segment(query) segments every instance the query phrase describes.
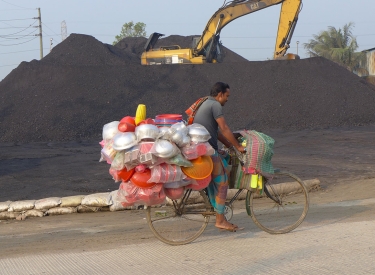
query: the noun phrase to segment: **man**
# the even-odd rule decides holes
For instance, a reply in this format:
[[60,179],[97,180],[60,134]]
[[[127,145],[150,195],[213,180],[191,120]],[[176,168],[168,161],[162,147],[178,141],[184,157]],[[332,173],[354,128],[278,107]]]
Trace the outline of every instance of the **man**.
[[211,156],[214,166],[212,174],[212,181],[208,187],[208,196],[217,213],[215,227],[235,232],[239,226],[229,223],[224,216],[225,203],[227,195],[229,180],[226,170],[227,164],[223,155],[218,153],[218,140],[228,147],[234,146],[239,152],[244,152],[244,148],[239,144],[226,122],[222,111],[222,107],[227,102],[230,95],[230,88],[228,84],[221,82],[217,82],[211,89],[210,96],[201,103],[195,113],[193,122],[203,125],[209,132],[211,136],[209,143],[215,150],[215,154]]

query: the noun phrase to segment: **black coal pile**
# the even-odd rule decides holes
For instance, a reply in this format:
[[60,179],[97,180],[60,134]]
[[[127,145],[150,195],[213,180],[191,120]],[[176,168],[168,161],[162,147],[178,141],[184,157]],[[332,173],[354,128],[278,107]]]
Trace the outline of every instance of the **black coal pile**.
[[[273,129],[294,130],[362,125],[375,123],[375,87],[342,67],[323,58],[314,58],[298,60],[253,62],[247,61],[235,54],[227,56],[224,64],[141,66],[139,58],[146,39],[134,38],[125,39],[115,46],[104,44],[92,37],[86,35],[72,34],[40,61],[23,62],[0,83],[0,142],[19,142],[85,140],[101,140],[102,125],[129,115],[134,115],[138,104],[146,104],[148,118],[163,113],[183,113],[198,98],[208,94],[211,86],[218,81],[229,82],[232,91],[230,99],[224,109],[226,120],[233,130],[245,128],[266,132]],[[163,41],[170,45],[180,41]],[[175,40],[183,40],[183,37],[175,36]]]

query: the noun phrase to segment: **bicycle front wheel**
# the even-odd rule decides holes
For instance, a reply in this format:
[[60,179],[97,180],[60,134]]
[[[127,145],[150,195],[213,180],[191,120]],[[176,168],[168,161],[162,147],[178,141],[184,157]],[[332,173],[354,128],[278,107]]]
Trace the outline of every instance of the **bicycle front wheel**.
[[147,209],[147,221],[150,228],[156,237],[163,242],[172,245],[181,245],[189,243],[198,238],[203,232],[207,226],[211,215],[214,213],[205,191],[193,191],[190,189],[186,189],[183,198],[171,201],[164,206],[159,208],[149,206]]
[[256,192],[248,191],[246,199],[246,208],[249,214],[256,225],[263,230],[271,234],[280,234],[290,232],[299,226],[307,215],[309,204],[308,192],[302,181],[296,176],[288,172],[281,171],[275,173],[273,178],[265,181],[262,195]]

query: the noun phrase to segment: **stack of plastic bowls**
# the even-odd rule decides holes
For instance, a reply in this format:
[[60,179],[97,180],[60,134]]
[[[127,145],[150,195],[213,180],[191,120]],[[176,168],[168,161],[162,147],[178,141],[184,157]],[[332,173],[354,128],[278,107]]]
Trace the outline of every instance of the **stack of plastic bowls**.
[[183,121],[182,115],[180,114],[160,114],[155,117],[155,125],[157,125],[159,127],[169,127],[174,124]]

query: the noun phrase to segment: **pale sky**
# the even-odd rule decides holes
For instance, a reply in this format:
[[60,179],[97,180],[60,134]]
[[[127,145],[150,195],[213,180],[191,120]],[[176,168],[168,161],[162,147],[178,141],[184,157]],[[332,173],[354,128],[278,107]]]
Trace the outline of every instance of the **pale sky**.
[[[65,21],[67,34],[76,33],[90,35],[104,43],[112,44],[114,37],[120,33],[122,25],[130,21],[146,23],[147,36],[154,32],[162,33],[166,35],[200,35],[210,18],[223,4],[224,0],[146,0],[142,1],[138,0],[63,0],[0,0],[0,81],[4,78],[23,61],[30,61],[34,59],[40,60],[40,45],[39,36],[33,36],[39,32],[37,19],[32,19],[38,16],[38,7],[41,11],[43,38],[43,52],[45,57],[50,51],[50,43],[52,38],[53,47],[62,41],[61,31],[62,21]],[[303,6],[288,53],[297,53],[297,40],[298,42],[298,54],[303,58],[307,58],[303,46],[313,35],[325,30],[329,25],[338,29],[350,22],[354,23],[353,33],[356,37],[359,45],[358,51],[375,48],[375,0],[358,0],[354,1],[334,0],[303,0]],[[221,39],[223,45],[251,61],[267,60],[273,56],[281,4],[279,4],[242,17],[231,22],[221,31]]]

